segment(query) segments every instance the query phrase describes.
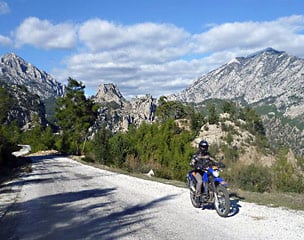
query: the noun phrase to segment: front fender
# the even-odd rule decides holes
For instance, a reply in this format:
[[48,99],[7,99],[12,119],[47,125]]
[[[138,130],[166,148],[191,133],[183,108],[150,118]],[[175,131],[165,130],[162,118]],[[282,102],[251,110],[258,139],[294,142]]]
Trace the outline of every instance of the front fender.
[[228,183],[224,181],[221,177],[216,177],[215,179],[214,177],[214,182],[220,184],[224,186],[228,186]]

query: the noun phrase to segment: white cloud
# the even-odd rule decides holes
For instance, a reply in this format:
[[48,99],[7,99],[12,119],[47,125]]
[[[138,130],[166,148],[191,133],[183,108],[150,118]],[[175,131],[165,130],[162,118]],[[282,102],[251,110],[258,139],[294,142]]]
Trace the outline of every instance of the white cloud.
[[6,4],[8,3],[4,1],[0,1],[0,15],[3,15],[10,12],[10,9],[8,4]]
[[209,29],[201,33],[191,34],[186,31],[171,24],[142,23],[133,25],[120,25],[99,19],[93,19],[85,22],[79,26],[79,39],[84,47],[78,52],[66,58],[64,62],[66,68],[63,70],[57,69],[54,73],[59,79],[64,80],[69,76],[81,81],[88,87],[97,89],[99,84],[111,82],[118,85],[125,97],[149,93],[156,97],[166,94],[181,91],[190,85],[201,75],[213,70],[236,56],[245,56],[259,50],[270,47],[293,54],[300,57],[304,57],[304,37],[303,33],[304,25],[304,16],[290,16],[271,21],[255,22],[240,22],[224,23],[220,25],[210,25]]
[[208,70],[207,65],[204,60],[195,60],[187,61],[180,59],[168,61],[164,63],[155,63],[147,61],[140,63],[135,59],[130,58],[129,61],[112,61],[110,56],[112,52],[106,53],[82,54],[76,55],[66,60],[67,67],[64,72],[60,71],[54,74],[60,77],[61,80],[65,80],[72,72],[72,77],[82,82],[88,87],[96,87],[102,83],[114,83],[118,85],[125,97],[129,98],[135,95],[140,95],[148,93],[158,97],[158,96],[179,91],[191,84],[195,79]]
[[114,52],[114,56],[120,56],[127,55],[134,59],[154,61],[158,62],[167,60],[174,57],[181,56],[185,53],[187,47],[186,42],[189,38],[190,34],[183,30],[173,25],[167,24],[143,23],[129,26],[118,25],[110,22],[98,19],[93,19],[82,24],[79,31],[79,37],[89,49],[92,52],[104,52],[109,51]]
[[50,22],[46,20],[41,20],[35,17],[29,17],[23,21],[21,25],[18,27],[14,33],[16,42],[16,46],[19,47],[26,44],[32,45],[39,48],[48,49],[69,49],[75,47],[77,40],[77,36],[75,28],[72,24],[66,23],[59,24],[55,25]]
[[304,27],[304,16],[290,16],[267,22],[241,22],[225,23],[217,26],[213,26],[210,30],[193,36],[193,38],[199,48],[197,48],[197,52],[209,52],[226,51],[230,50],[235,52],[237,50],[254,49],[268,47],[276,48],[288,51],[294,44],[301,48],[301,55],[304,55],[304,46],[299,46],[299,39],[303,40],[303,34],[300,34]]

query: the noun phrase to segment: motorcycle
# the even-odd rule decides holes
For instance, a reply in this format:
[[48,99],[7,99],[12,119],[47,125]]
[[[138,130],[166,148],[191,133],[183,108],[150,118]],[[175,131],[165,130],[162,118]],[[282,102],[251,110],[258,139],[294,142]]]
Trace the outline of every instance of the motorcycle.
[[[226,188],[228,184],[220,177],[220,171],[226,166],[220,162],[219,163],[213,162],[211,164],[202,170],[203,174],[203,181],[207,182],[201,186],[204,188],[203,185],[207,186],[207,195],[196,196],[196,185],[197,181],[195,178],[196,171],[192,170],[187,173],[186,178],[187,184],[190,190],[190,197],[192,205],[196,208],[207,205],[213,205],[215,208],[219,216],[223,217],[227,217],[230,211],[230,201],[229,194]],[[204,193],[204,189],[202,189],[201,193]]]

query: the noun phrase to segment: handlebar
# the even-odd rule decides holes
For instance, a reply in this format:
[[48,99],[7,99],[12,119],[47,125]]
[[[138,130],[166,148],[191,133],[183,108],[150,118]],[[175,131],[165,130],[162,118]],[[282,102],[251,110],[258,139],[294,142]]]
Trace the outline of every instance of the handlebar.
[[220,162],[215,163],[216,166],[220,168],[225,168],[226,167],[224,163]]

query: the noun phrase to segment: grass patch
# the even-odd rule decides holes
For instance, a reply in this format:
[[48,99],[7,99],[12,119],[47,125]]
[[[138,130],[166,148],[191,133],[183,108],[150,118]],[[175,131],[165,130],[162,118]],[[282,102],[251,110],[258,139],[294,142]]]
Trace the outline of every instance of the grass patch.
[[272,207],[283,207],[295,210],[304,210],[304,194],[290,193],[275,192],[267,193],[263,193],[244,191],[240,189],[230,189],[230,193],[231,191],[236,197],[244,201],[249,202],[255,203],[260,205],[264,205]]

